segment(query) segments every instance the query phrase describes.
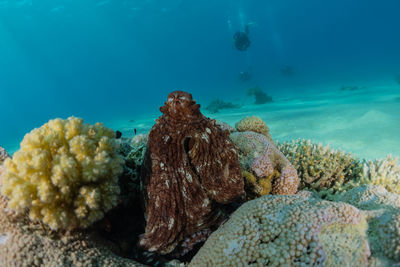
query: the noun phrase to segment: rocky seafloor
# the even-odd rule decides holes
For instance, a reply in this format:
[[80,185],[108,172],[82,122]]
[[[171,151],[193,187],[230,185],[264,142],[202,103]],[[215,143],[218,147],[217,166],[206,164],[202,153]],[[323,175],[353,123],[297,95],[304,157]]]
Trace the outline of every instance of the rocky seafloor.
[[[228,217],[209,236],[192,246],[184,243],[190,251],[160,255],[144,251],[136,245],[145,230],[145,219],[141,199],[140,169],[144,160],[148,135],[119,139],[119,154],[124,160],[123,171],[118,175],[119,196],[114,207],[106,211],[102,217],[83,229],[79,227],[55,229],[41,220],[32,220],[26,208],[21,210],[10,208],[9,202],[13,200],[13,196],[3,193],[0,197],[0,266],[217,266],[396,266],[400,261],[400,166],[396,159],[389,156],[383,160],[367,161],[358,159],[350,154],[304,140],[296,140],[284,143],[274,143],[266,125],[254,116],[239,122],[234,128],[219,121],[220,127],[229,131],[232,139],[238,149],[246,194],[246,200],[224,209]],[[4,187],[2,180],[10,167],[9,163],[0,167],[0,186]],[[0,163],[10,156],[0,148]],[[21,194],[21,188],[14,184],[16,189],[12,194]]]

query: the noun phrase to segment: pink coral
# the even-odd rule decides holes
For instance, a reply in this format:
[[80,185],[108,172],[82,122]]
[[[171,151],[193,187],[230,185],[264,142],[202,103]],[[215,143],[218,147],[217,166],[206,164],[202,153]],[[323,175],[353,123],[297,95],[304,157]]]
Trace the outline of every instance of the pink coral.
[[272,181],[272,194],[281,194],[285,195],[294,194],[297,192],[300,180],[299,180],[296,169],[293,166],[288,160],[268,139],[265,135],[253,132],[237,132],[231,134],[231,137],[240,150],[240,157],[241,167],[245,170],[249,170],[255,174],[259,178],[275,176],[276,172],[278,175]]

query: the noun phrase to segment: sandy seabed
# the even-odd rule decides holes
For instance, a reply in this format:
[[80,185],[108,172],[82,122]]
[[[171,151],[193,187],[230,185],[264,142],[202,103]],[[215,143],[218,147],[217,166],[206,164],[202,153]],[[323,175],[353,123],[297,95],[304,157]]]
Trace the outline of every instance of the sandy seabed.
[[[274,98],[274,102],[261,105],[247,104],[238,109],[224,110],[214,114],[209,114],[202,107],[202,112],[209,117],[224,121],[233,126],[238,121],[247,116],[255,115],[261,117],[269,126],[273,139],[281,142],[301,138],[308,139],[325,145],[329,144],[331,148],[339,149],[352,153],[358,157],[366,159],[376,159],[383,158],[388,154],[400,157],[400,86],[371,86],[352,91],[346,91],[336,90],[322,93],[314,92],[307,95],[278,97]],[[138,133],[143,133],[149,131],[157,115],[143,115],[134,121],[122,120],[114,121],[105,125],[120,130],[126,136],[132,136],[133,129],[137,129]]]

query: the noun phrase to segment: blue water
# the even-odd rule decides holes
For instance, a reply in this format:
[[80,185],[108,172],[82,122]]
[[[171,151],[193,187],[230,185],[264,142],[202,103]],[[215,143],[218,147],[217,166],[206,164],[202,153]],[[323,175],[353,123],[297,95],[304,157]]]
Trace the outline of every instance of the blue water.
[[[363,0],[308,0],[219,0],[215,1],[171,0],[83,0],[0,0],[0,145],[13,152],[25,133],[55,117],[79,116],[90,122],[102,121],[107,122],[123,117],[134,119],[144,114],[156,113],[170,91],[178,89],[190,91],[203,106],[217,98],[232,100],[246,98],[245,89],[257,85],[274,97],[296,93],[310,94],[308,89],[327,90],[329,84],[340,85],[384,79],[394,82],[394,76],[400,72],[400,0],[367,1]],[[245,24],[250,24],[251,47],[244,53],[235,49],[232,37],[235,32],[244,29]],[[293,77],[282,76],[279,69],[284,65],[291,65],[295,71]],[[238,73],[245,70],[251,70],[252,80],[246,83],[239,80]]]

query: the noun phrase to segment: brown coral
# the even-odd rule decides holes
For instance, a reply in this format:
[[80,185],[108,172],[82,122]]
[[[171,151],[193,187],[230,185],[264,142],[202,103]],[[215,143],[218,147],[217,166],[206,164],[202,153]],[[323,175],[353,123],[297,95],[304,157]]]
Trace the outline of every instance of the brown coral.
[[172,252],[180,241],[194,233],[210,227],[220,218],[220,213],[214,202],[227,204],[244,195],[244,187],[236,147],[229,138],[229,133],[218,127],[215,121],[209,119],[202,115],[197,104],[192,99],[192,94],[180,91],[176,91],[169,94],[167,102],[160,109],[163,114],[156,122],[150,133],[141,175],[146,211],[146,227],[145,232],[140,241],[140,246],[149,251],[165,254]]

